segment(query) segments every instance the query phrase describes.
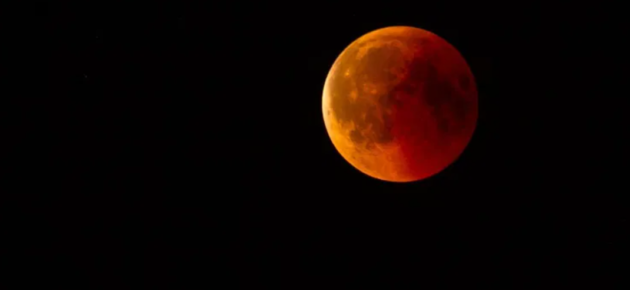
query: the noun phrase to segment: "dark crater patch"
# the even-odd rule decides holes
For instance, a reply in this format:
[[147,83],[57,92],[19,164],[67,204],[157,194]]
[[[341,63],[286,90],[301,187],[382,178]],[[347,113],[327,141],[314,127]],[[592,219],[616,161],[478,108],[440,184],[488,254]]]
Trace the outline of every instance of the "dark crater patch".
[[357,143],[364,143],[362,142],[366,139],[364,137],[359,130],[355,129],[354,128],[351,132],[350,130],[350,136],[349,136],[352,142]]
[[[438,129],[445,132],[451,132],[455,133],[464,129],[469,108],[471,104],[463,94],[467,94],[472,81],[467,75],[459,76],[455,83],[447,76],[441,75],[435,65],[421,58],[416,58],[410,65],[407,78],[398,86],[393,90],[403,92],[406,96],[421,98],[424,103],[430,107],[433,116],[437,122]],[[468,89],[459,89],[464,86]]]

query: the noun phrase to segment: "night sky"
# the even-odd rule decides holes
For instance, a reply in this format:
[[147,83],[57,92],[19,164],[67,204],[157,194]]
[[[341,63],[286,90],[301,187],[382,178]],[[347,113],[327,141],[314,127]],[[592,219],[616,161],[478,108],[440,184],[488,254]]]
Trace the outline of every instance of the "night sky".
[[[592,285],[609,290],[627,271],[628,261],[619,251],[628,245],[627,192],[620,181],[625,172],[627,127],[622,122],[627,91],[613,86],[622,79],[624,38],[614,29],[624,19],[595,7],[523,7],[513,3],[482,5],[474,2],[443,5],[379,3],[342,7],[337,4],[214,5],[156,4],[134,7],[108,4],[75,6],[57,4],[49,6],[47,58],[47,95],[35,97],[23,111],[22,135],[11,144],[24,151],[14,173],[30,177],[20,188],[26,198],[18,208],[28,216],[14,228],[29,231],[24,241],[33,262],[26,269],[61,272],[52,281],[79,285],[84,289],[203,289],[465,289],[496,287],[503,289],[568,289],[569,285]],[[321,102],[324,80],[337,55],[355,39],[372,30],[393,25],[415,26],[434,32],[459,49],[474,73],[479,91],[479,118],[476,132],[462,156],[442,173],[422,181],[404,184],[387,183],[366,176],[347,163],[334,148],[323,125]]]

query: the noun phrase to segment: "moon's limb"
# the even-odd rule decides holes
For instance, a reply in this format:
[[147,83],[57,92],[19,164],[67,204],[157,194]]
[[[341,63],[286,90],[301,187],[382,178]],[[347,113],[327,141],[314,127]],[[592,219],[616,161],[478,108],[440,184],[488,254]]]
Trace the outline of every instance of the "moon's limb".
[[459,156],[469,141],[475,128],[477,116],[477,93],[473,76],[464,59],[455,48],[436,35],[424,30],[410,27],[390,27],[371,32],[361,37],[347,47],[336,60],[329,73],[325,83],[322,106],[326,128],[335,147],[348,162],[367,175],[384,180],[401,182],[412,181],[428,177],[442,170]]

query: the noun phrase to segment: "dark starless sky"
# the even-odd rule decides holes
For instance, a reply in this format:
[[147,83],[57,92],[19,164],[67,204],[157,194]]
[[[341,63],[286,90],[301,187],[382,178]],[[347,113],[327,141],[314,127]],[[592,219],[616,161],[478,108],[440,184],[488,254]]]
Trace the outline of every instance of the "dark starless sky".
[[[504,289],[536,289],[591,282],[605,290],[622,271],[615,263],[622,258],[617,251],[627,239],[621,184],[614,182],[622,173],[619,137],[627,132],[621,124],[621,94],[608,83],[619,79],[621,39],[609,28],[622,21],[595,8],[556,9],[513,5],[453,5],[392,4],[350,9],[335,6],[286,4],[232,7],[148,4],[140,7],[101,5],[81,6],[51,5],[49,23],[49,94],[33,110],[38,118],[28,119],[29,140],[20,145],[31,150],[20,172],[41,178],[29,186],[44,186],[24,204],[33,238],[29,240],[30,253],[54,267],[71,267],[56,279],[87,285],[192,285],[222,289],[264,288],[327,289],[442,289],[496,287]],[[321,96],[325,77],[338,54],[353,40],[369,31],[390,25],[410,25],[430,30],[456,46],[467,60],[478,82],[480,115],[476,133],[461,158],[442,173],[424,181],[407,184],[390,184],[367,177],[345,162],[329,141],[321,115]]]

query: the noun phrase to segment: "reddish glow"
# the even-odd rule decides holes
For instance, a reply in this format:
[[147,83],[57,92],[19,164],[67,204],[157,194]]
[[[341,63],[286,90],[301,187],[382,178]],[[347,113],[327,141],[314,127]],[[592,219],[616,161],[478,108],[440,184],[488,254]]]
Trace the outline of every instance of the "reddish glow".
[[325,83],[322,106],[325,124],[334,146],[347,161],[363,173],[378,179],[397,182],[415,181],[429,177],[443,170],[459,157],[471,139],[478,115],[478,98],[474,78],[466,62],[457,50],[442,38],[428,31],[416,28],[399,26],[380,29],[362,36],[347,47],[336,60],[329,73]]

